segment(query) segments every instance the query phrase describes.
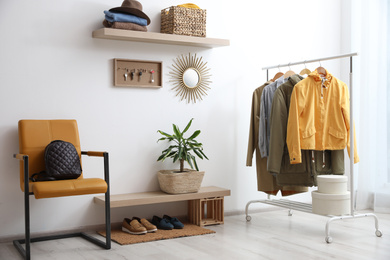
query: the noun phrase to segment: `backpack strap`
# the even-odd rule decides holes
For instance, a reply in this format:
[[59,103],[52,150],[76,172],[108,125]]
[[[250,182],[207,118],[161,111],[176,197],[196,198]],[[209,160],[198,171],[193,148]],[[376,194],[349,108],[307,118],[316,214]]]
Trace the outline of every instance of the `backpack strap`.
[[56,180],[55,178],[48,175],[45,171],[42,171],[38,173],[34,173],[29,179],[33,182],[48,181],[52,181]]

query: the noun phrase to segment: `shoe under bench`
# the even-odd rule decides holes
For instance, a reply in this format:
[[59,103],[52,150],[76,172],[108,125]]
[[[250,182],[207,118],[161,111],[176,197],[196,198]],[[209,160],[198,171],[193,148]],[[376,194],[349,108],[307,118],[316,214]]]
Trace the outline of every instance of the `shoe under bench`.
[[[188,201],[188,219],[190,223],[201,226],[220,224],[224,223],[224,196],[230,196],[231,192],[230,190],[214,186],[210,186],[208,187],[201,187],[199,191],[195,193],[177,194],[168,194],[161,191],[144,192],[138,193],[119,194],[110,196],[110,207],[113,208],[162,203],[184,201]],[[104,206],[105,204],[105,196],[98,196],[93,198],[95,203]]]

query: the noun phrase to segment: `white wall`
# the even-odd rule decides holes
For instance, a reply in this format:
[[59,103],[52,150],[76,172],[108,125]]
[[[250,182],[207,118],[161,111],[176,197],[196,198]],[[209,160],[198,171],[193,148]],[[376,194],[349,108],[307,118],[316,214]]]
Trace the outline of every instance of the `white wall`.
[[[390,111],[388,104],[388,83],[382,84],[388,80],[389,64],[388,40],[389,22],[388,18],[389,10],[389,1],[384,0],[370,1],[343,1],[342,6],[350,14],[342,19],[342,24],[351,24],[342,37],[342,44],[360,53],[354,66],[354,100],[355,122],[358,130],[357,141],[360,148],[360,163],[355,166],[355,186],[357,190],[357,209],[371,208],[378,212],[390,212],[390,194],[388,174],[390,165],[388,160],[389,156],[388,120],[383,120],[384,112]],[[372,129],[376,129],[374,135],[370,134]]]
[[[247,200],[265,198],[264,194],[257,192],[255,167],[245,167],[252,92],[266,80],[266,73],[260,69],[264,66],[339,54],[341,49],[340,0],[322,1],[301,0],[255,1],[214,1],[199,0],[195,3],[207,10],[207,37],[230,39],[232,46],[212,49],[97,39],[91,37],[92,31],[102,27],[103,11],[121,4],[121,0],[71,0],[62,2],[45,0],[1,1],[0,30],[1,37],[0,66],[1,93],[0,98],[0,145],[0,237],[17,236],[23,234],[23,194],[20,190],[18,162],[11,156],[18,151],[17,121],[21,119],[38,118],[44,119],[65,118],[78,119],[82,150],[107,150],[110,154],[111,194],[158,190],[156,172],[160,169],[169,169],[175,167],[169,162],[155,162],[164,147],[163,143],[156,143],[158,129],[170,131],[172,122],[184,127],[191,118],[195,118],[192,130],[202,129],[199,139],[203,144],[210,161],[199,161],[200,168],[206,171],[203,186],[215,185],[231,189],[233,195],[225,200],[225,211],[243,211]],[[33,233],[69,229],[104,223],[103,208],[94,204],[91,195],[65,198],[36,200],[31,196],[31,224]],[[190,52],[201,55],[211,69],[213,83],[205,100],[194,105],[180,102],[168,81],[169,68],[176,56]],[[113,58],[119,58],[163,61],[164,76],[162,89],[119,88],[113,86]],[[123,218],[132,216],[151,217],[155,214],[184,215],[186,203],[171,203],[162,207],[157,205],[112,210],[112,222],[120,222]],[[169,6],[183,3],[183,1],[162,1],[142,0],[144,10],[153,21],[148,30],[158,33],[160,10]],[[98,158],[83,158],[83,168],[87,176],[102,176],[102,161]],[[339,62],[323,62],[323,66],[336,76],[340,73]],[[310,193],[293,198],[299,200],[310,200]],[[304,66],[296,66],[291,68],[298,73]],[[307,66],[313,71],[319,64],[311,64]],[[271,77],[275,74],[275,70],[270,72]],[[252,208],[266,207],[259,205]]]

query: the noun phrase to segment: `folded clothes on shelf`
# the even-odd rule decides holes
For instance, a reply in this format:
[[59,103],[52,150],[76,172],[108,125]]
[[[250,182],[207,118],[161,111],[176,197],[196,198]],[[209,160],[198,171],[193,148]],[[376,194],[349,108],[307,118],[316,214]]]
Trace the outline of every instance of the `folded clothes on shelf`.
[[105,10],[104,12],[105,16],[105,19],[110,22],[125,22],[134,23],[143,26],[147,26],[147,20],[143,18],[130,14],[120,13],[116,13]]
[[142,26],[134,23],[126,22],[110,22],[106,20],[104,20],[103,23],[104,27],[109,28],[121,29],[130,30],[147,32],[147,28],[146,26]]

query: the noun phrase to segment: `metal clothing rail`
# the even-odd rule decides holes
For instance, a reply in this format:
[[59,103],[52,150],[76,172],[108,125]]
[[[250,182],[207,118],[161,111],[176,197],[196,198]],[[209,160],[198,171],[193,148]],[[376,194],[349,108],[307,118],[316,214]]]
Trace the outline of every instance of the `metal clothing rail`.
[[[282,64],[265,67],[262,68],[262,70],[267,70],[267,82],[268,80],[268,70],[270,69],[284,67],[296,65],[304,64],[308,63],[319,62],[327,60],[332,60],[336,59],[347,58],[349,57],[351,62],[350,63],[350,73],[352,73],[352,57],[358,55],[358,53],[354,52],[356,53],[351,53],[347,54],[332,56],[321,58],[314,59],[296,62],[292,62],[287,64]],[[352,87],[351,90],[352,92]]]
[[262,70],[271,69],[281,67],[285,67],[290,66],[303,64],[308,63],[319,62],[327,60],[330,60],[344,58],[355,56],[359,55],[357,54],[359,53],[349,53],[351,54],[346,54],[334,56],[327,57],[314,59],[301,61],[297,62],[291,62],[293,63],[275,65],[273,66],[263,67]]
[[[269,78],[268,73],[269,69],[284,67],[302,64],[345,58],[350,58],[350,71],[349,75],[350,95],[350,176],[349,180],[350,184],[350,215],[336,216],[328,216],[332,218],[327,221],[325,229],[326,236],[324,240],[328,243],[331,243],[333,239],[330,235],[329,225],[332,221],[346,219],[368,217],[373,217],[375,221],[376,236],[381,237],[383,233],[378,228],[378,219],[376,215],[371,213],[363,214],[355,214],[356,206],[354,182],[354,139],[353,106],[353,86],[352,78],[353,80],[352,63],[352,57],[358,55],[358,53],[349,53],[340,55],[320,58],[296,62],[292,62],[287,64],[282,64],[265,67],[261,70],[267,70],[267,82]],[[282,199],[271,199],[269,194],[267,200],[255,200],[249,201],[246,205],[245,212],[247,221],[251,221],[251,217],[248,213],[249,205],[253,203],[262,203],[281,207],[289,209],[289,215],[292,216],[292,210],[296,210],[305,212],[312,213],[312,205],[307,203],[298,202]]]

